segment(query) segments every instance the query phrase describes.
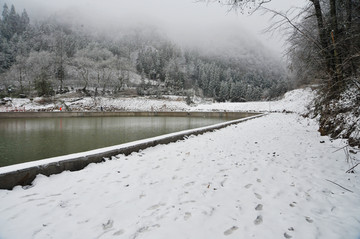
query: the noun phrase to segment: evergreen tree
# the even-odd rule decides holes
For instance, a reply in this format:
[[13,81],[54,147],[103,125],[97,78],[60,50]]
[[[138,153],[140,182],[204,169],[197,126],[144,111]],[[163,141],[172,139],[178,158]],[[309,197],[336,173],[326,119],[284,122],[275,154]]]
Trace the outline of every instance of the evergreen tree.
[[9,39],[15,34],[20,32],[19,30],[20,17],[16,12],[14,5],[11,5],[10,13],[9,13],[7,22],[7,26],[9,34],[10,34],[8,39]]
[[3,6],[2,17],[3,22],[7,22],[9,14],[9,10],[7,5],[6,2]]
[[20,24],[19,29],[20,33],[22,33],[26,31],[27,30],[30,23],[30,20],[27,13],[25,9],[24,9],[21,15],[20,20]]
[[4,37],[0,43],[0,50],[1,48],[0,55],[0,73],[2,73],[9,69],[14,62],[15,62],[16,52],[16,47],[12,41],[7,41]]
[[3,7],[2,16],[1,34],[6,40],[10,40],[11,36],[11,35],[8,25],[9,14],[9,10],[7,4],[5,3]]
[[221,82],[219,93],[218,101],[219,100],[221,102],[227,101],[229,98],[229,86],[228,82]]
[[220,71],[218,67],[214,64],[212,64],[210,69],[209,76],[210,77],[209,82],[209,90],[208,92],[210,97],[216,98],[218,95],[220,87]]

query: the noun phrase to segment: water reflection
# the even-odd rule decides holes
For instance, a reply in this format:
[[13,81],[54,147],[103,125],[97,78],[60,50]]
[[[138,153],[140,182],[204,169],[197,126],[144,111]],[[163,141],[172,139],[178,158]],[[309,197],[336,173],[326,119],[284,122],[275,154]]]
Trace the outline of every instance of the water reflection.
[[177,131],[205,126],[225,121],[227,119],[212,118],[172,117],[90,117],[88,118],[55,118],[33,119],[0,119],[0,166],[4,166],[24,162],[90,150],[156,136]]

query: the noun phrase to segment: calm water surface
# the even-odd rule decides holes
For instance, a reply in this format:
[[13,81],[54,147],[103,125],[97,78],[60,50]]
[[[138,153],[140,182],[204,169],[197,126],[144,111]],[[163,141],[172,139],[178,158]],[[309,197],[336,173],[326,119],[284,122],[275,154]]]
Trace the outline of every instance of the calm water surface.
[[36,118],[22,119],[0,119],[0,167],[25,162],[90,150],[124,143],[174,132],[189,129],[210,125],[226,121],[228,119],[222,118],[171,117],[86,117],[84,118],[46,118],[40,119]]

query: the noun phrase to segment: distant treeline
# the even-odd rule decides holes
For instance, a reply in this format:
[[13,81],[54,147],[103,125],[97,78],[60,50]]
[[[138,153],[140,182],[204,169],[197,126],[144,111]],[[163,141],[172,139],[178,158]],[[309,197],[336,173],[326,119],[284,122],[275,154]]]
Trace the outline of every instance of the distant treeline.
[[275,98],[288,90],[289,84],[283,67],[274,62],[272,58],[256,55],[246,59],[219,55],[215,57],[198,50],[181,48],[169,40],[148,29],[139,29],[129,30],[116,37],[111,37],[105,34],[100,36],[92,33],[81,26],[74,26],[62,23],[56,19],[42,21],[32,24],[25,9],[19,15],[13,5],[9,8],[5,3],[0,20],[0,96],[28,97],[58,94],[64,93],[72,89],[76,89],[88,95],[120,95],[124,94],[153,95],[177,94],[182,95],[194,94],[204,97],[211,97],[219,101],[246,101]]

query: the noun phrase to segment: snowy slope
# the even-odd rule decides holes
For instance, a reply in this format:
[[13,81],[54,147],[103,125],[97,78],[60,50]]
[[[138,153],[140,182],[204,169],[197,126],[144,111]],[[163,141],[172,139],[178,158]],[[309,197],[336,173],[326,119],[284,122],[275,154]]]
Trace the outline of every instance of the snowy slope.
[[206,111],[217,110],[240,111],[247,111],[270,112],[280,112],[287,111],[299,113],[303,113],[307,111],[307,106],[311,103],[314,98],[314,92],[309,88],[304,89],[299,89],[291,91],[286,93],[282,99],[277,101],[261,102],[256,102],[234,103],[225,103],[201,104],[191,109],[195,110]]

